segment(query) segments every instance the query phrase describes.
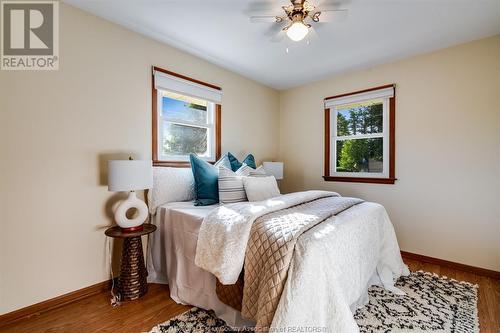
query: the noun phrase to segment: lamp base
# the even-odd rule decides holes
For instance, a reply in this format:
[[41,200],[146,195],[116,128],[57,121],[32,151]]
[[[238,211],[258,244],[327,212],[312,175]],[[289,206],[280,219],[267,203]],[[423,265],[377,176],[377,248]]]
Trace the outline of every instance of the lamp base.
[[[139,231],[143,229],[143,224],[147,218],[148,214],[148,208],[144,201],[137,198],[136,193],[132,191],[129,194],[128,198],[122,202],[120,204],[117,208],[114,215],[116,223],[122,228],[122,231],[128,232]],[[127,212],[131,209],[137,210],[137,215],[129,219],[127,216]]]
[[125,228],[121,228],[121,231],[125,233],[130,233],[139,231],[143,231],[144,227],[143,229],[143,224],[142,224],[139,226]]

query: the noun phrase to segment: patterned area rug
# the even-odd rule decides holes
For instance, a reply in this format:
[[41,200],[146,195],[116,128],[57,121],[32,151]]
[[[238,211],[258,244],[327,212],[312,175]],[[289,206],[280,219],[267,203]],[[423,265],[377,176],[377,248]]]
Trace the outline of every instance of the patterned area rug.
[[[399,296],[387,291],[380,287],[374,286],[369,289],[369,303],[357,311],[354,316],[357,322],[361,332],[371,333],[392,332],[433,332],[474,333],[479,332],[479,328],[477,312],[477,286],[466,282],[461,282],[429,273],[419,271],[398,280],[396,286],[406,292],[406,296]],[[194,308],[172,319],[153,328],[149,333],[190,333],[213,332],[235,332],[229,327],[211,311]]]
[[380,287],[376,286],[369,288],[369,303],[357,311],[354,316],[362,332],[438,332],[471,333],[479,332],[477,305],[477,286],[466,282],[461,282],[425,272],[413,272],[407,277],[400,278],[395,286],[405,291],[407,295],[399,296],[387,291]]

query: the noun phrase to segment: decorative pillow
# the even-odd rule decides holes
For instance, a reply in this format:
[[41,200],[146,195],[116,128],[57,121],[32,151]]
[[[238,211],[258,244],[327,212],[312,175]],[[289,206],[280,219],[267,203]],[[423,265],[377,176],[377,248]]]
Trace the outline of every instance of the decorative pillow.
[[231,203],[247,201],[247,199],[243,184],[242,176],[223,166],[219,166],[219,176],[218,180],[219,194],[219,202],[224,204]]
[[191,167],[194,179],[195,187],[194,185],[196,199],[195,202],[195,206],[202,206],[211,205],[219,202],[218,191],[218,167],[221,165],[231,168],[228,157],[224,155],[213,165],[207,162],[193,154],[190,154]]
[[155,214],[157,207],[170,202],[185,201],[189,201],[195,199],[194,186],[194,180],[192,171],[187,168],[154,167],[153,168],[153,186],[147,193],[149,210],[151,214]]
[[254,156],[252,154],[248,154],[242,162],[240,163],[236,157],[229,152],[228,151],[227,155],[231,164],[231,169],[236,172],[242,165],[244,163],[253,168],[254,169],[256,169],[256,165]]
[[221,156],[219,160],[214,163],[214,167],[215,166],[217,170],[219,166],[224,166],[228,168],[231,168],[230,159],[229,161],[228,154],[225,154]]
[[273,176],[267,176],[265,177],[244,177],[243,182],[246,194],[248,201],[261,201],[276,197],[280,195],[280,192],[276,180]]
[[253,177],[264,177],[269,176],[266,172],[262,165],[260,166],[254,170],[253,169],[251,170],[250,171],[248,176]]
[[266,176],[265,171],[261,165],[258,169],[254,169],[243,163],[242,167],[235,172],[224,166],[219,166],[219,176],[218,180],[219,192],[219,202],[224,204],[247,201],[247,199],[243,183],[243,177],[251,175],[260,176]]
[[245,163],[243,163],[241,167],[236,171],[236,174],[242,176],[267,176],[266,172],[262,165],[257,168],[253,168],[249,166]]

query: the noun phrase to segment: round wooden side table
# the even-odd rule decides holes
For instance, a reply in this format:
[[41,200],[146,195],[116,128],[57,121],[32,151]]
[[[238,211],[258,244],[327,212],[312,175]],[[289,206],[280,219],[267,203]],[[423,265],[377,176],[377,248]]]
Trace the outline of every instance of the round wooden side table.
[[155,225],[147,223],[143,225],[143,230],[131,232],[123,232],[121,228],[117,226],[109,228],[104,232],[106,236],[114,238],[120,238],[124,239],[121,258],[120,269],[120,275],[118,279],[118,289],[121,295],[121,300],[134,300],[139,298],[146,294],[148,289],[147,284],[147,277],[148,273],[144,261],[141,236],[154,232],[157,229]]

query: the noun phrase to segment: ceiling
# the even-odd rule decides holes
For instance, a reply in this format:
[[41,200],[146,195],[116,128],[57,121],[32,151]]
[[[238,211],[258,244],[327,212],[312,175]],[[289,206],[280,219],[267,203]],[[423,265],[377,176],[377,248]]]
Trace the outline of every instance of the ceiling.
[[70,4],[157,40],[183,50],[266,85],[281,90],[297,86],[335,74],[385,63],[500,33],[500,0],[346,0],[342,1],[310,0],[315,4],[324,8],[348,9],[347,13],[332,16],[330,22],[320,24],[312,36],[298,43],[275,35],[276,30],[272,23],[250,23],[250,15],[282,15],[281,5],[290,4],[287,0],[191,0],[163,1],[149,0],[65,0]]

